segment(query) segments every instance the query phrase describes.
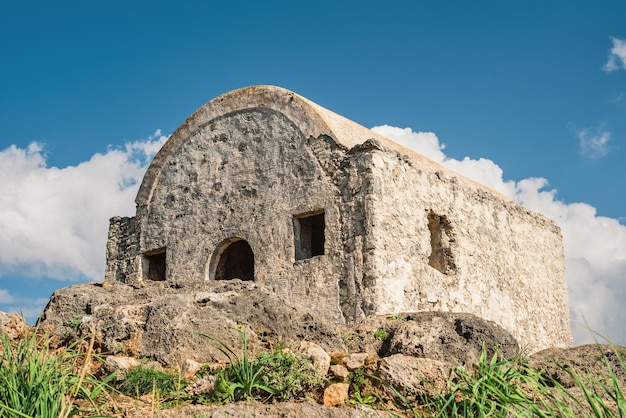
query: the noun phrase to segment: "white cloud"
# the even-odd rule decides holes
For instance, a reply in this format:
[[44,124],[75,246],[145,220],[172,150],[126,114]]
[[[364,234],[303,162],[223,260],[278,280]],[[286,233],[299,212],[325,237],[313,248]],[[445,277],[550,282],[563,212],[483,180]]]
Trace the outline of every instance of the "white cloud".
[[611,38],[613,42],[613,46],[611,50],[606,63],[603,68],[605,71],[610,72],[622,69],[626,69],[626,39],[622,40],[612,37]]
[[124,148],[113,148],[102,154],[96,154],[88,161],[64,168],[48,167],[42,147],[35,142],[24,149],[12,146],[0,151],[0,249],[0,276],[12,273],[35,277],[42,276],[63,279],[84,279],[99,280],[103,278],[104,260],[109,218],[114,215],[132,215],[134,211],[134,198],[148,163],[166,138],[158,131],[147,140],[126,144]]
[[586,128],[577,130],[576,134],[579,140],[580,151],[582,155],[595,160],[603,157],[607,155],[609,151],[609,144],[611,137],[611,133],[601,127],[597,128]]
[[372,129],[417,151],[425,149],[424,155],[478,182],[486,185],[530,209],[557,221],[562,228],[566,261],[566,277],[568,285],[574,344],[593,342],[593,337],[585,327],[585,323],[592,329],[622,344],[626,343],[626,329],[622,326],[626,321],[626,310],[621,309],[621,301],[626,300],[626,285],[622,282],[626,274],[626,226],[615,219],[598,216],[594,207],[584,203],[565,203],[556,199],[556,190],[547,189],[548,181],[542,178],[528,178],[516,182],[503,180],[503,170],[491,160],[466,158],[461,161],[445,157],[434,133],[413,132],[408,128],[404,129],[384,126]]
[[0,304],[8,304],[13,302],[14,300],[13,296],[6,290],[4,289],[0,289]]

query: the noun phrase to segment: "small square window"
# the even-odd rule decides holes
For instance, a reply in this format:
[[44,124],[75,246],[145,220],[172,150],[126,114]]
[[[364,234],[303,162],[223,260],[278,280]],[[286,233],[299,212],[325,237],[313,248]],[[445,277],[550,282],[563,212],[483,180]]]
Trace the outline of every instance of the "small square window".
[[294,224],[295,256],[296,260],[301,260],[310,258],[324,254],[325,248],[325,216],[324,212],[318,212],[313,214],[299,215],[294,217]]
[[165,248],[144,256],[147,262],[147,272],[146,279],[154,281],[164,281],[166,278],[166,253]]

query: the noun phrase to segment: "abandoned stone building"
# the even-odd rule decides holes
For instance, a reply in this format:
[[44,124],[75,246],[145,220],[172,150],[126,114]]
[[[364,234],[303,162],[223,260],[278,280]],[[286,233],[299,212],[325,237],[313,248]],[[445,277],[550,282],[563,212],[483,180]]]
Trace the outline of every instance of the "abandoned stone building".
[[465,311],[496,322],[516,336],[522,345],[533,351],[550,346],[569,346],[571,341],[561,232],[554,222],[397,144],[290,91],[272,86],[253,86],[224,94],[201,107],[169,138],[147,170],[136,199],[137,211],[135,218],[112,217],[109,234],[106,279],[130,283],[140,281],[254,280],[294,304],[336,324],[350,324],[370,315],[417,311]]

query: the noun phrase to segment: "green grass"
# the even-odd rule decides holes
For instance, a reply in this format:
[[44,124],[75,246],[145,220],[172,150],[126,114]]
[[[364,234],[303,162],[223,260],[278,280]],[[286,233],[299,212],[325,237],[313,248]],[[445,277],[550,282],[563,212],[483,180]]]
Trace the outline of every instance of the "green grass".
[[93,337],[85,355],[70,347],[54,352],[49,348],[49,339],[37,337],[36,331],[16,342],[3,333],[0,341],[0,417],[67,417],[79,412],[72,404],[77,397],[88,400],[97,412],[99,399],[108,386],[109,378],[101,382],[88,374],[85,366],[89,361],[93,344]]
[[118,384],[118,389],[123,393],[129,396],[139,397],[145,395],[152,394],[156,398],[165,401],[180,398],[187,384],[177,373],[166,373],[147,366],[138,366],[127,371],[125,379]]
[[240,331],[242,346],[242,355],[240,356],[218,339],[210,335],[200,334],[212,341],[217,349],[227,357],[229,365],[214,372],[215,380],[213,399],[222,402],[229,402],[247,399],[253,399],[266,401],[270,399],[281,400],[290,400],[298,398],[305,398],[323,386],[323,377],[316,374],[315,368],[311,362],[300,355],[289,350],[280,348],[271,353],[264,353],[254,356],[250,353],[248,337],[245,333]]

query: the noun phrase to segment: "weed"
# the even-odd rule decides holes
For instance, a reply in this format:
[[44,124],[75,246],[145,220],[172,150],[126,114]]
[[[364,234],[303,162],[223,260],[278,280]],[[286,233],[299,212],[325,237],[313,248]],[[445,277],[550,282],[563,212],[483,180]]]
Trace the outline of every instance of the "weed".
[[310,360],[306,359],[299,354],[294,353],[287,349],[277,349],[273,354],[269,353],[263,353],[254,360],[264,365],[262,379],[265,384],[271,387],[276,391],[272,396],[282,400],[290,400],[298,398],[303,398],[322,387],[324,382],[323,378],[317,374],[316,369]]
[[389,338],[389,334],[384,329],[380,329],[376,331],[374,335],[376,339],[383,341],[385,341]]
[[381,396],[371,390],[373,387],[370,380],[376,380],[375,376],[365,373],[363,370],[359,369],[350,374],[350,379],[351,395],[348,401],[351,404],[360,404],[374,408],[377,404],[383,404],[384,402]]
[[182,380],[178,374],[174,373],[166,373],[150,367],[142,366],[138,366],[127,371],[126,378],[118,384],[118,388],[121,392],[131,396],[139,397],[144,395],[153,394],[160,399],[177,399],[186,386],[186,382]]
[[105,346],[108,353],[114,355],[123,352],[124,348],[124,346],[123,342],[119,341],[110,340],[106,340],[105,342]]
[[377,403],[381,401],[380,397],[373,392],[369,392],[362,394],[360,390],[354,390],[352,395],[349,400],[349,404],[359,404],[368,406],[373,407]]
[[74,331],[78,330],[78,329],[82,322],[83,318],[83,316],[79,315],[75,315],[69,320],[64,323],[64,325],[70,328]]
[[262,377],[264,366],[261,362],[251,360],[249,354],[248,337],[243,331],[239,331],[242,343],[242,356],[240,357],[230,348],[218,339],[210,335],[200,333],[200,335],[209,339],[215,344],[216,348],[226,356],[230,364],[225,368],[216,370],[215,375],[216,379],[214,391],[214,395],[218,401],[225,402],[247,399],[255,399],[264,396],[268,398],[277,393],[276,389],[263,382]]

